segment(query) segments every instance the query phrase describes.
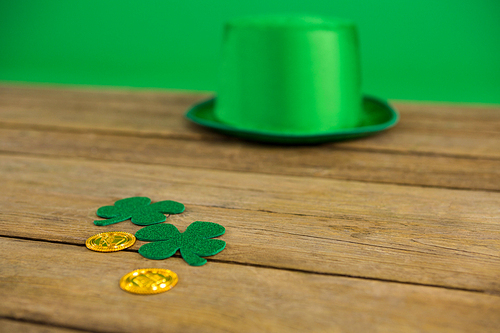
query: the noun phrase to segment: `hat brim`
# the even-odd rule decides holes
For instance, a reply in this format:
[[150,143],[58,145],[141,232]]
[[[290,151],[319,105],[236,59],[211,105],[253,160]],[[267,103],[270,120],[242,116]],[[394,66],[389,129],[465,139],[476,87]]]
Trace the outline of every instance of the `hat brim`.
[[337,129],[325,132],[312,133],[302,134],[242,129],[222,122],[217,119],[214,112],[215,102],[215,97],[195,105],[186,113],[186,118],[197,124],[225,134],[249,140],[271,143],[288,144],[308,144],[347,140],[360,137],[371,135],[387,129],[395,125],[399,120],[399,114],[386,102],[374,97],[368,96],[363,96],[363,115],[361,123],[359,127]]

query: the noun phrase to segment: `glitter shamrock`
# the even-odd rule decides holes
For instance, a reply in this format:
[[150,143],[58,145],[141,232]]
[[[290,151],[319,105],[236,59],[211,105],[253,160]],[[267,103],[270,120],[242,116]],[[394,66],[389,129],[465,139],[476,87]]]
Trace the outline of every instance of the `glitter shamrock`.
[[116,201],[114,206],[106,206],[100,207],[97,211],[97,215],[100,217],[107,218],[107,220],[97,220],[93,223],[99,226],[104,226],[124,221],[130,219],[134,224],[141,225],[148,225],[160,223],[166,221],[166,216],[163,214],[178,214],[183,212],[185,208],[183,204],[173,201],[162,201],[151,204],[151,199],[144,197],[132,197]]
[[162,224],[146,227],[136,232],[136,238],[143,241],[150,241],[151,243],[145,244],[139,249],[139,253],[146,258],[158,260],[169,258],[180,249],[181,256],[189,265],[196,266],[202,266],[208,261],[202,257],[215,255],[223,250],[226,244],[223,240],[211,238],[223,235],[225,231],[224,227],[216,223],[197,221],[189,225],[184,233],[180,233],[176,227],[170,224]]

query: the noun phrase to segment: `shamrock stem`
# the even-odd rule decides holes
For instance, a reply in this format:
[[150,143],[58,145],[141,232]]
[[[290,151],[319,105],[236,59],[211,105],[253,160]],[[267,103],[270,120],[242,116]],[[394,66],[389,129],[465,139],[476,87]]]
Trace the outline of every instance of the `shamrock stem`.
[[95,220],[94,223],[95,225],[100,226],[105,226],[121,222],[126,220],[130,218],[132,216],[127,216],[121,215],[113,218],[102,220]]
[[207,261],[206,259],[201,257],[197,255],[193,252],[192,251],[181,248],[180,251],[181,255],[183,258],[189,265],[194,266],[200,266],[204,265]]

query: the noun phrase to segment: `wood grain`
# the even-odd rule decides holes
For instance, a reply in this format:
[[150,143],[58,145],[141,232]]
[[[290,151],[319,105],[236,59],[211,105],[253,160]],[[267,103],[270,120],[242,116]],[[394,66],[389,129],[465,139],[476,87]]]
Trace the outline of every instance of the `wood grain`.
[[133,162],[248,172],[351,180],[397,184],[480,190],[500,191],[500,161],[488,159],[440,156],[431,156],[372,151],[359,151],[341,148],[319,146],[305,147],[285,147],[244,143],[238,140],[226,141],[181,140],[165,138],[152,138],[84,133],[69,133],[34,130],[0,129],[0,151],[6,152],[49,155],[60,157],[81,157],[89,159]]
[[468,292],[320,275],[315,275],[264,268],[217,263],[209,263],[202,268],[189,266],[180,259],[174,258],[154,266],[169,268],[180,276],[179,284],[169,292],[152,296],[133,295],[120,290],[118,283],[120,276],[134,269],[151,265],[151,261],[141,258],[137,253],[125,252],[106,254],[89,251],[83,247],[10,239],[1,239],[0,282],[11,287],[1,289],[0,315],[27,320],[33,319],[67,327],[76,327],[95,332],[228,332],[303,332],[312,330],[316,332],[395,332],[440,331],[444,332],[493,331],[500,325],[500,297]]
[[228,229],[224,238],[228,243],[228,249],[217,256],[217,260],[290,269],[441,286],[500,293],[500,218],[498,214],[499,193],[440,189],[363,183],[358,182],[209,170],[193,168],[79,160],[2,156],[0,160],[0,180],[5,190],[0,193],[0,231],[2,235],[59,241],[83,244],[86,238],[104,230],[123,230],[135,232],[139,228],[126,222],[109,229],[93,226],[97,207],[111,204],[118,199],[131,196],[149,196],[155,201],[169,199],[183,202],[187,208],[185,213],[168,219],[182,230],[194,220],[206,220],[222,224]]
[[[191,105],[211,95],[207,93],[171,92],[142,90],[14,86],[0,83],[0,283],[0,331],[53,332],[307,332],[494,332],[500,325],[500,107],[486,106],[394,102],[402,117],[396,128],[365,139],[311,146],[279,146],[255,144],[220,135],[191,124],[181,117]],[[177,256],[163,261],[149,261],[136,253],[143,241],[119,253],[105,254],[86,250],[83,242],[94,233],[111,230],[135,232],[140,228],[129,221],[101,228],[93,224],[96,208],[129,196],[147,196],[156,201],[170,199],[185,203],[186,212],[167,218],[182,231],[195,220],[218,222],[226,227],[227,248],[202,267],[190,267]],[[151,265],[173,269],[180,275],[180,284],[168,293],[149,297],[127,294],[118,288],[119,277],[134,269]]]
[[7,333],[63,333],[90,333],[90,331],[85,331],[78,329],[77,330],[58,327],[42,324],[37,323],[23,322],[15,320],[10,319],[0,318],[0,332]]
[[[190,124],[181,116],[192,104],[207,97],[207,94],[168,93],[169,92],[111,91],[110,93],[69,89],[47,89],[12,87],[0,87],[0,126],[12,128],[32,128],[113,134],[175,138],[198,140],[230,140],[230,138],[219,135]],[[453,156],[500,159],[500,113],[498,107],[458,107],[456,115],[450,116],[454,106],[443,106],[420,104],[396,103],[403,119],[395,128],[375,136],[357,140],[331,144],[331,146],[344,148]],[[425,117],[420,116],[421,112]]]

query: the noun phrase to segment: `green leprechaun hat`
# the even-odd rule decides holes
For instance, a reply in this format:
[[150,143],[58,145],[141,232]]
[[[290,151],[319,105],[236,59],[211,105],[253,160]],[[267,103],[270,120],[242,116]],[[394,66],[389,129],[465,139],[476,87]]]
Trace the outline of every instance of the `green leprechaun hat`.
[[362,95],[360,61],[357,31],[355,25],[349,21],[314,17],[267,16],[238,19],[225,24],[219,85],[217,97],[196,105],[189,110],[186,117],[196,123],[227,134],[258,141],[295,144],[334,141],[369,135],[394,126],[399,118],[397,112],[384,101],[375,98]]

